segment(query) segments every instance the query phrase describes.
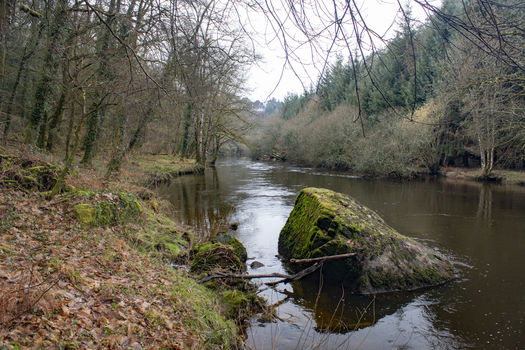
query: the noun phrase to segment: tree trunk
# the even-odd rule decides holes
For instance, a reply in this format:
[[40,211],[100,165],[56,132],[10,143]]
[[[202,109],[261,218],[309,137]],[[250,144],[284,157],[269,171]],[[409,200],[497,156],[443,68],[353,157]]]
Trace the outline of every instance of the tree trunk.
[[84,154],[81,162],[86,164],[90,162],[93,157],[94,153],[94,147],[99,135],[99,126],[102,116],[105,112],[105,107],[96,107],[99,105],[94,105],[93,107],[95,110],[90,116],[87,122],[87,128],[83,143],[84,150]]
[[126,115],[123,111],[122,104],[121,102],[117,107],[117,125],[115,126],[114,139],[115,140],[114,149],[112,153],[111,159],[108,164],[108,166],[105,177],[107,181],[114,173],[119,173],[122,161],[122,160],[126,152],[126,148],[124,145],[124,129],[126,122]]
[[64,109],[67,96],[67,89],[64,80],[64,84],[62,88],[60,96],[52,116],[49,121],[49,126],[47,136],[47,140],[43,146],[46,150],[51,151],[56,141],[57,135],[57,129],[62,120],[63,111]]
[[66,16],[67,0],[58,0],[55,8],[53,20],[50,24],[49,33],[49,41],[45,53],[40,78],[35,91],[31,113],[30,126],[26,135],[26,143],[39,143],[45,139],[47,130],[44,128],[42,131],[42,127],[47,121],[46,108],[51,90],[51,84],[53,77],[56,72],[56,66],[54,57],[65,21]]
[[140,117],[139,122],[137,127],[133,133],[128,145],[127,149],[131,151],[134,147],[140,147],[142,144],[145,132],[146,127],[152,118],[150,116],[153,111],[150,104],[145,113]]
[[82,90],[82,109],[81,107],[82,114],[79,122],[75,130],[73,147],[69,155],[66,160],[64,167],[61,172],[61,173],[49,195],[52,198],[57,194],[62,191],[62,185],[65,178],[70,169],[74,159],[80,140],[80,133],[84,124],[85,120],[87,119],[88,115],[86,111],[86,99],[85,92],[86,91]]
[[184,158],[188,157],[187,156],[188,147],[189,135],[189,130],[191,123],[192,112],[192,108],[191,104],[187,103],[184,109],[183,116],[183,132],[181,144],[181,156]]
[[65,151],[65,160],[69,159],[70,149],[71,138],[72,134],[74,125],[75,113],[75,105],[73,101],[71,103],[70,117],[68,125],[68,129],[66,138]]
[[[95,152],[95,145],[100,135],[100,126],[102,123],[106,113],[106,107],[101,102],[105,97],[99,90],[103,88],[101,86],[95,93],[92,106],[93,113],[92,113],[87,121],[87,129],[83,142],[84,154],[81,162],[86,164],[91,162]],[[96,76],[97,81],[110,81],[113,79],[113,75],[108,63],[109,56],[107,51],[110,47],[112,37],[107,27],[106,29],[96,44],[96,55],[99,60]],[[115,0],[111,0],[109,6],[108,11],[109,15],[114,13],[116,4]],[[107,25],[111,27],[115,17],[116,16],[110,15],[106,21]]]
[[[44,27],[41,23],[39,26],[35,20],[31,26],[31,37],[26,43],[24,47],[22,55],[17,71],[16,77],[13,86],[11,90],[6,109],[6,113],[3,119],[4,124],[3,133],[3,138],[6,142],[11,122],[11,115],[16,94],[19,85],[21,80],[22,74],[25,70],[27,61],[31,58],[34,53],[40,39]],[[38,32],[36,35],[35,32],[38,26]]]
[[215,135],[215,141],[212,158],[209,163],[212,166],[214,166],[218,158],[220,146],[220,137],[219,135]]

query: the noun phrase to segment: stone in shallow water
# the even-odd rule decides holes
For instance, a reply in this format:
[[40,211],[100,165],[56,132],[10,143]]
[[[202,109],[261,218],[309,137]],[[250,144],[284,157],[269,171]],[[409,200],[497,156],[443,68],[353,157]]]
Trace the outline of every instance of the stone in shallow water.
[[[402,290],[412,290],[444,283],[453,277],[453,265],[441,254],[408,237],[402,235],[385,223],[378,214],[346,195],[325,189],[313,188],[306,188],[299,193],[292,211],[279,236],[279,252],[285,259],[296,258],[302,259],[349,253],[356,253],[353,257],[325,262],[322,270],[325,280],[330,283],[342,283],[355,292],[364,294]],[[306,266],[289,266],[296,271]]]
[[255,269],[265,266],[264,264],[258,261],[253,261],[250,265],[251,268],[254,269]]

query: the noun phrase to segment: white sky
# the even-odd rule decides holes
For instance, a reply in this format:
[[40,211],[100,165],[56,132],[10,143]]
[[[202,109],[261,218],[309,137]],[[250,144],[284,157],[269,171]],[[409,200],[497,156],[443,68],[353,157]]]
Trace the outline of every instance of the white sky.
[[[258,65],[253,66],[247,73],[247,86],[249,90],[246,95],[253,101],[259,100],[264,102],[269,97],[274,97],[282,101],[288,93],[302,93],[304,90],[303,85],[307,88],[315,84],[323,67],[322,61],[328,49],[329,40],[319,40],[319,45],[324,47],[318,47],[318,54],[313,54],[311,49],[303,46],[295,51],[297,59],[301,58],[302,64],[292,63],[295,70],[300,80],[288,66],[284,71],[281,80],[280,78],[285,60],[285,55],[280,44],[271,34],[273,32],[262,14],[249,13],[251,27],[255,34],[256,41],[255,46],[256,51],[262,58]],[[360,9],[368,27],[380,34],[387,32],[387,36],[392,37],[396,30],[390,26],[397,19],[397,24],[402,20],[397,0],[361,0],[362,5]],[[408,1],[412,11],[412,16],[419,20],[426,18],[424,10],[411,0],[400,0],[405,9]],[[336,52],[340,52],[346,61],[349,55],[347,48],[333,48],[329,61],[334,62]],[[311,3],[326,7],[332,6],[332,0],[318,0]],[[430,1],[434,5],[439,4],[440,0]],[[297,30],[293,29],[297,34],[297,41],[301,36]],[[284,9],[287,0],[280,0],[285,4],[281,5]],[[271,2],[279,5],[279,0],[276,0]],[[286,14],[282,10],[283,18]],[[377,46],[382,45],[376,41]],[[298,44],[291,44],[292,47]]]

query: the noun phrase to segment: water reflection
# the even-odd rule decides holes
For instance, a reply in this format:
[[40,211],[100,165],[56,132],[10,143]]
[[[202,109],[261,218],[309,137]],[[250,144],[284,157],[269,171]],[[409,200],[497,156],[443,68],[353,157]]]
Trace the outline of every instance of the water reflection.
[[417,292],[381,294],[374,297],[344,294],[340,288],[325,284],[319,294],[319,280],[305,281],[264,290],[260,293],[271,303],[278,303],[277,312],[280,320],[271,324],[255,323],[248,331],[248,349],[298,349],[309,348],[328,349],[407,349],[518,348],[525,347],[525,281],[522,270],[525,263],[525,188],[430,180],[408,182],[360,179],[344,174],[291,167],[278,163],[251,162],[245,159],[219,162],[216,170],[207,171],[205,175],[181,177],[159,191],[175,205],[177,218],[208,236],[225,223],[234,221],[240,224],[236,235],[246,246],[249,257],[266,265],[249,273],[284,272],[282,264],[276,256],[278,236],[293,206],[296,193],[308,186],[323,187],[351,195],[380,214],[388,223],[399,231],[443,252],[455,261],[458,277],[455,281],[441,287]]
[[[319,319],[316,318],[317,325],[304,314],[292,314],[290,308],[282,310],[281,314],[293,316],[263,327],[252,327],[248,345],[249,349],[369,349],[456,349],[467,348],[468,344],[464,343],[448,329],[439,325],[435,311],[439,306],[438,302],[431,299],[425,294],[400,297],[396,295],[369,297],[360,297],[342,298],[341,293],[334,295],[331,301],[324,301],[330,304],[337,303],[338,308],[332,308],[335,312],[329,315],[320,317],[333,324],[338,324],[352,328],[348,330],[339,327],[340,332],[334,332],[324,328],[319,329]],[[296,297],[294,301],[303,306],[307,312],[322,309],[321,304],[311,309],[312,305],[304,305],[304,301]],[[356,325],[348,324],[348,317],[360,320]],[[360,327],[359,324],[366,325],[371,327]],[[372,321],[364,321],[365,317]]]
[[477,217],[486,219],[492,225],[492,186],[489,184],[484,184],[480,186],[479,202],[478,203]]
[[191,181],[187,181],[188,177],[180,177],[175,179],[169,184],[160,185],[157,190],[164,195],[175,208],[174,215],[179,222],[192,227],[201,235],[201,239],[205,240],[224,230],[230,222],[234,209],[234,205],[226,200],[221,195],[221,184],[216,168],[211,168],[202,175],[191,176]]

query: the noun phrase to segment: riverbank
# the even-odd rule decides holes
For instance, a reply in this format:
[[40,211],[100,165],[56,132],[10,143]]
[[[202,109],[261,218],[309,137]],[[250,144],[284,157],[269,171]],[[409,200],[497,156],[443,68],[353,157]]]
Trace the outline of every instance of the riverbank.
[[[93,169],[77,169],[66,178],[66,191],[51,199],[47,198],[49,188],[60,168],[42,160],[47,156],[36,153],[29,153],[2,151],[0,181],[0,213],[2,218],[0,231],[0,344],[2,348],[50,347],[67,348],[200,348],[218,349],[238,347],[242,342],[238,320],[232,317],[232,303],[225,299],[223,293],[198,284],[188,271],[191,263],[192,247],[198,239],[194,232],[173,222],[163,211],[167,206],[157,199],[153,192],[136,184],[138,179],[164,176],[172,163],[171,175],[196,169],[191,162],[162,157],[162,171],[148,168],[130,182],[125,173],[138,170],[141,164],[157,164],[155,157],[147,157],[125,166],[121,181],[101,182]],[[172,268],[177,262],[181,268]]]
[[204,172],[204,167],[198,164],[192,159],[184,159],[168,155],[138,155],[131,158],[123,167],[121,177],[128,178],[135,178],[134,182],[146,186],[153,186],[164,182],[168,182],[175,177],[182,175],[193,174],[199,174]]
[[[487,181],[491,182],[490,181],[508,185],[516,185],[525,186],[525,171],[507,170],[501,170],[497,169],[492,171],[491,178]],[[482,173],[480,169],[462,168],[445,168],[441,171],[447,179],[470,181],[483,182],[487,180],[482,178]]]
[[[525,170],[496,169],[492,171],[490,176],[486,178],[482,176],[482,171],[478,168],[470,168],[448,167],[441,168],[437,175],[432,175],[427,172],[415,172],[404,174],[396,172],[388,173],[371,173],[373,172],[364,173],[356,172],[346,168],[341,169],[329,167],[315,167],[313,168],[333,171],[342,172],[364,178],[375,179],[405,179],[410,180],[432,176],[441,176],[448,179],[472,182],[489,182],[510,185],[514,185],[525,186]],[[278,158],[274,155],[272,156],[265,156],[255,160],[258,160],[290,163],[282,158]],[[296,164],[300,167],[307,165]]]

